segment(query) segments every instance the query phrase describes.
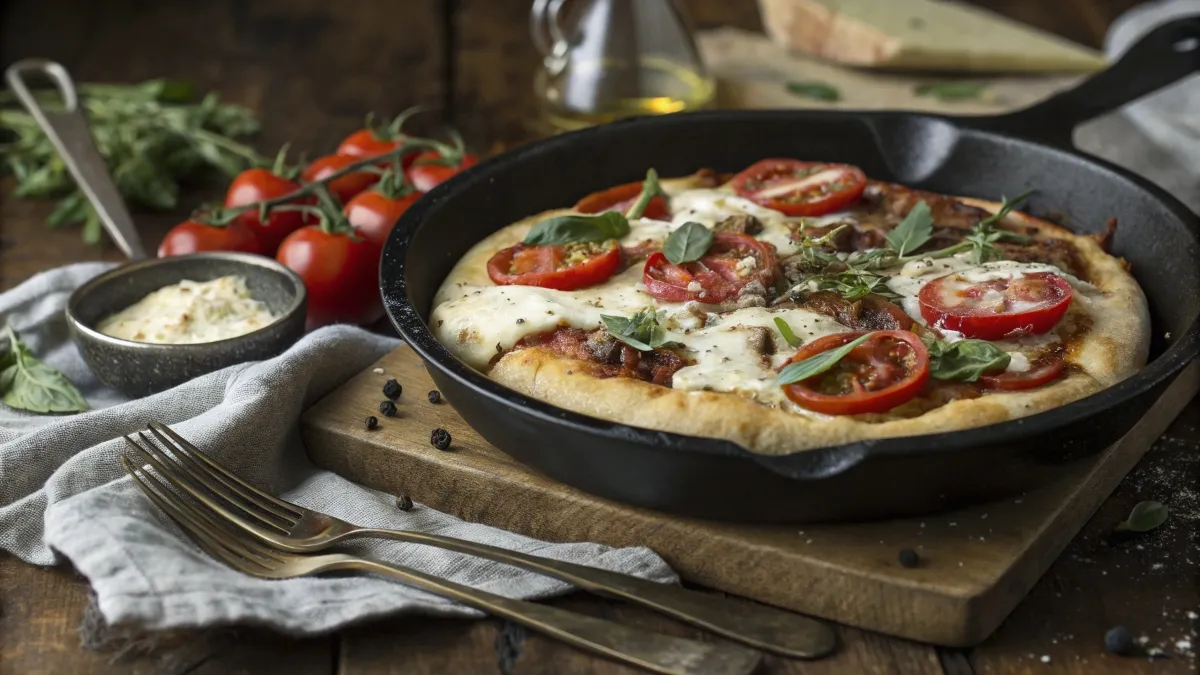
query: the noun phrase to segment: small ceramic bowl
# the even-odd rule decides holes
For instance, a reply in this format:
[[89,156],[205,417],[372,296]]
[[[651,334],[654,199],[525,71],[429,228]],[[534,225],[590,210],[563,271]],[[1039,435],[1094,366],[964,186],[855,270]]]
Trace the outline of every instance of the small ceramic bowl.
[[[102,382],[130,397],[141,397],[160,392],[194,378],[234,364],[273,357],[284,351],[304,334],[307,296],[303,281],[293,272],[272,259],[255,255],[227,252],[206,252],[189,255],[145,260],[124,265],[100,275],[75,290],[67,302],[66,319],[73,338],[87,364]],[[198,344],[159,344],[130,341],[101,334],[95,327],[105,318],[134,304],[153,291],[185,280],[206,281],[232,274],[244,277],[253,298],[262,302],[279,318],[267,326],[237,337]]]

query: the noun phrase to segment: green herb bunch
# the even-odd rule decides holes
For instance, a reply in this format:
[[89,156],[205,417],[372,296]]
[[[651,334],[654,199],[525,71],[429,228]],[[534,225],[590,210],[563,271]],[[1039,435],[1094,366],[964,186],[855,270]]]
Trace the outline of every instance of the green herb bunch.
[[[89,84],[79,86],[80,100],[85,109],[96,144],[126,202],[157,210],[168,210],[177,207],[181,179],[213,171],[232,176],[249,166],[266,163],[256,152],[234,139],[257,132],[258,123],[251,112],[242,106],[222,104],[214,93],[194,103],[192,86],[168,80],[152,80],[136,85]],[[16,196],[26,198],[58,198],[58,204],[46,221],[51,227],[83,222],[83,238],[91,244],[100,241],[101,223],[53,146],[32,117],[17,105],[10,92],[0,92],[0,165],[17,179]],[[43,105],[51,106],[56,94],[47,94]]]

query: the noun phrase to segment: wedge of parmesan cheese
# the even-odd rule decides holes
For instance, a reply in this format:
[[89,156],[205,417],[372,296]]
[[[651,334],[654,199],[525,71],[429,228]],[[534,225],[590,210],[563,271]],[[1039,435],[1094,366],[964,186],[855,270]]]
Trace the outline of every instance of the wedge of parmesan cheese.
[[1108,64],[1103,54],[987,11],[957,3],[928,0],[759,0],[766,30],[776,42],[789,49],[854,66],[887,69],[959,71],[1058,72],[1088,72],[1102,69]]

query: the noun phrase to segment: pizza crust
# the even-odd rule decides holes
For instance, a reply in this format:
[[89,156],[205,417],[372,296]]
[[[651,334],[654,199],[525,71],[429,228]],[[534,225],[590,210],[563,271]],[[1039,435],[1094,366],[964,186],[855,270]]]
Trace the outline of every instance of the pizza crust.
[[[756,453],[776,455],[870,439],[938,433],[999,423],[1065,405],[1121,381],[1138,370],[1148,359],[1150,323],[1145,295],[1120,260],[1105,253],[1093,238],[1076,235],[1052,223],[1013,211],[1009,218],[1049,236],[1073,241],[1086,267],[1088,280],[1102,291],[1103,312],[1090,312],[1092,326],[1072,346],[1065,359],[1072,365],[1066,376],[1051,385],[1025,391],[986,394],[980,398],[956,400],[914,417],[870,421],[850,416],[807,415],[764,404],[737,393],[677,390],[626,378],[600,378],[588,373],[589,365],[537,347],[508,352],[487,373],[496,382],[529,396],[584,415],[644,428],[732,441]],[[434,305],[454,297],[458,284],[489,285],[485,262],[496,251],[519,242],[534,223],[569,210],[561,209],[534,215],[497,232],[477,244],[460,260],[435,298]],[[696,178],[663,180],[668,192],[693,187]],[[994,212],[1000,204],[965,197],[962,202]]]

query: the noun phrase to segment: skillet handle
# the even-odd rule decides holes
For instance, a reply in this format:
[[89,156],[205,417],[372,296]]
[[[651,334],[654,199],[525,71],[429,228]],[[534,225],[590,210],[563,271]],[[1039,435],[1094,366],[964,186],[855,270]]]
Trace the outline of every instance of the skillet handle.
[[1076,125],[1104,114],[1171,84],[1190,74],[1200,72],[1200,13],[1164,23],[1145,35],[1125,52],[1117,62],[1072,89],[1059,93],[1026,109],[990,118],[963,121],[968,125],[1039,141],[1061,147],[1072,147],[1072,132]]

